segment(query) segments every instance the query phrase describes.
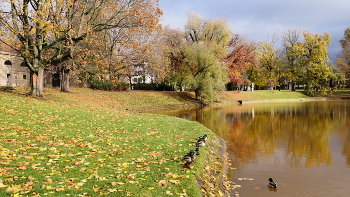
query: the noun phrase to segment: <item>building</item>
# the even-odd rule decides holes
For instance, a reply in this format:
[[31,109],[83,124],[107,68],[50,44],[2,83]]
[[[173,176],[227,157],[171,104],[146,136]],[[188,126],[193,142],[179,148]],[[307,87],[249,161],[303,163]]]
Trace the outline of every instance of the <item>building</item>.
[[[15,53],[0,51],[0,86],[30,86],[31,82],[31,73],[30,69],[29,69],[21,56]],[[60,87],[60,74],[58,70],[54,67],[47,67],[44,71],[44,76],[43,87]],[[79,80],[76,72],[72,71],[70,75],[70,87],[87,87],[87,84]]]
[[17,54],[9,52],[0,51],[0,86],[29,86],[30,84],[30,70],[26,65],[22,58]]

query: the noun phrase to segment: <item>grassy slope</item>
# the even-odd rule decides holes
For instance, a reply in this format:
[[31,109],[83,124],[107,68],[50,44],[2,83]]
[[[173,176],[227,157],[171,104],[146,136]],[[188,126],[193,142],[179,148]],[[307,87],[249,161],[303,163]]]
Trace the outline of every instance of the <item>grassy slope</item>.
[[[24,88],[16,90],[12,93],[0,92],[0,112],[1,116],[0,123],[0,194],[32,196],[38,195],[63,196],[69,194],[73,196],[95,196],[99,195],[114,196],[166,196],[172,194],[197,196],[201,195],[195,180],[202,169],[220,172],[220,160],[213,154],[218,147],[218,142],[213,133],[198,123],[171,117],[140,113],[136,113],[140,109],[186,105],[193,105],[193,94],[189,93],[169,92],[135,92],[115,93],[96,91],[85,89],[72,89],[72,93],[59,93],[57,89],[45,89],[46,98],[42,99],[27,97],[19,94],[29,90]],[[299,92],[282,92],[257,91],[253,92],[228,92],[221,94],[224,102],[233,102],[239,100],[261,99],[306,98]],[[209,145],[201,149],[202,154],[197,157],[195,169],[183,171],[181,157],[194,147],[195,138],[205,133],[209,134]],[[218,196],[217,185],[209,185],[209,179],[216,179],[207,172],[199,176],[203,185],[202,192],[211,192]]]
[[[205,158],[211,151],[207,148],[214,149],[217,145],[213,133],[198,123],[176,118],[142,113],[124,109],[128,108],[145,108],[157,106],[171,106],[183,104],[189,102],[187,94],[180,97],[167,93],[105,93],[101,92],[83,93],[60,93],[55,90],[46,89],[46,98],[42,99],[33,98],[11,93],[0,92],[0,113],[2,117],[0,121],[0,195],[26,195],[33,196],[37,195],[64,196],[68,194],[72,196],[95,196],[99,195],[114,196],[166,196],[171,194],[182,195],[201,196],[197,184],[196,179],[203,166],[208,170],[212,170],[221,165],[205,164]],[[209,145],[200,149],[202,154],[197,157],[195,168],[190,170],[183,170],[181,158],[190,150],[195,148],[194,143],[197,137],[206,133],[209,134]],[[201,176],[203,183],[207,183],[209,177]],[[211,186],[204,186],[208,192]]]

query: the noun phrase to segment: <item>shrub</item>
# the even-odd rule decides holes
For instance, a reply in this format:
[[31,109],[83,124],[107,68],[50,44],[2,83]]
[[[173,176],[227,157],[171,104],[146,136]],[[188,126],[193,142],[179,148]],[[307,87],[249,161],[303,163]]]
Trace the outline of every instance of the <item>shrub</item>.
[[127,91],[129,88],[129,84],[124,82],[121,82],[117,83],[114,89],[117,91]]
[[138,83],[136,84],[134,84],[134,89],[137,90],[155,90],[155,87],[153,83],[152,84]]
[[133,86],[135,90],[149,90],[166,91],[172,91],[174,90],[173,86],[165,83],[158,83],[160,84],[154,83],[147,84],[145,83],[136,83],[138,84],[134,84]]
[[174,89],[172,85],[170,84],[165,83],[161,83],[159,84],[155,84],[155,88],[156,86],[155,90],[162,91],[173,91]]

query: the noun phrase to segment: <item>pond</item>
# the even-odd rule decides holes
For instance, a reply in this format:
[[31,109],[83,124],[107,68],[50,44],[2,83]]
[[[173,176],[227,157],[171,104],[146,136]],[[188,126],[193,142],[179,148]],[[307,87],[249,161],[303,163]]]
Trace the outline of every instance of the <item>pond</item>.
[[[350,100],[329,100],[327,101],[308,101],[277,103],[269,103],[234,105],[215,107],[211,107],[154,111],[152,113],[164,114],[183,118],[201,123],[210,129],[227,142],[227,148],[232,165],[228,173],[228,179],[242,186],[232,191],[232,196],[250,197],[259,196],[276,196],[280,197],[287,196],[299,197],[306,196],[349,196],[350,192]],[[277,190],[270,190],[267,186],[270,176],[278,185]]]

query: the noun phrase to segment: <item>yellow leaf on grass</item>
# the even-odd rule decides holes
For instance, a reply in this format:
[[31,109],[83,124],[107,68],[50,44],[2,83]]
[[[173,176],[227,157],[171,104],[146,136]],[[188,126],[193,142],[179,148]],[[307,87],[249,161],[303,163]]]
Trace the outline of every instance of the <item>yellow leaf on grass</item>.
[[1,179],[0,181],[0,188],[4,188],[9,186],[8,185],[4,185]]
[[6,189],[7,192],[11,192],[15,193],[21,190],[22,190],[21,185],[12,185]]
[[121,182],[111,182],[111,184],[112,186],[117,185],[122,185],[126,183]]
[[48,190],[50,190],[55,189],[51,186],[46,186],[47,191]]
[[154,190],[154,187],[148,187],[148,190]]

